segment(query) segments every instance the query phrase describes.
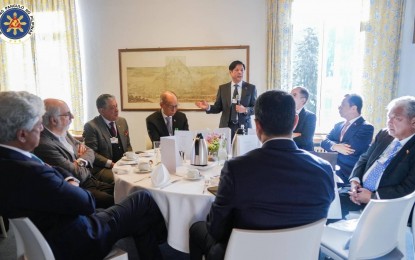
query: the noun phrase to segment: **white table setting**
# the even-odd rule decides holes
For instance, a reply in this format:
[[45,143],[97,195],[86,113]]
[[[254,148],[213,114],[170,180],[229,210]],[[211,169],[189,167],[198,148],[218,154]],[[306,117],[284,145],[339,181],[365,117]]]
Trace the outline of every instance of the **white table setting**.
[[[191,225],[195,222],[205,220],[215,196],[206,189],[209,187],[218,185],[220,172],[222,167],[218,162],[210,162],[205,166],[198,166],[190,165],[190,160],[185,160],[180,156],[176,145],[171,139],[161,143],[161,160],[163,163],[155,161],[155,154],[159,151],[150,150],[142,154],[135,155],[127,154],[120,160],[115,165],[113,169],[115,186],[114,193],[114,198],[116,203],[120,202],[130,194],[136,191],[145,189],[149,191],[159,207],[164,217],[168,231],[168,236],[167,241],[169,245],[177,250],[187,253],[189,252],[188,241],[188,232]],[[172,151],[177,151],[177,156],[172,156]],[[173,148],[169,147],[173,144]]]

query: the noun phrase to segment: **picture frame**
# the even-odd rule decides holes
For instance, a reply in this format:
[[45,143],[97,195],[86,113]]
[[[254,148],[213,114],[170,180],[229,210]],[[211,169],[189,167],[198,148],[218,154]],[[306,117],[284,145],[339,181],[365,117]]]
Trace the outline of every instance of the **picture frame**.
[[228,68],[230,63],[235,60],[239,60],[244,63],[246,67],[244,79],[249,82],[249,46],[245,45],[238,46],[223,46],[189,47],[122,49],[118,49],[119,59],[119,66],[121,101],[121,111],[154,111],[160,109],[160,95],[163,91],[168,90],[172,91],[178,96],[179,110],[200,110],[195,104],[196,101],[205,100],[210,103],[215,102],[218,86],[231,81]]

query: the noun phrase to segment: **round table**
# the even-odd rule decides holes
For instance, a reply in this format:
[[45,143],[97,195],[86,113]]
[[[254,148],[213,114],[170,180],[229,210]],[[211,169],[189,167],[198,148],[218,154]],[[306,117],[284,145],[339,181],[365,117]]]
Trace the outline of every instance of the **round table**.
[[[203,177],[199,180],[189,180],[170,172],[170,180],[174,182],[162,188],[157,188],[152,185],[150,173],[136,173],[134,170],[135,165],[118,165],[124,163],[120,160],[113,169],[114,174],[115,188],[114,193],[115,203],[119,202],[133,192],[144,189],[149,190],[164,217],[168,231],[168,236],[167,241],[169,245],[177,250],[187,253],[189,252],[189,228],[194,222],[205,220],[215,196],[206,190],[213,182],[217,185],[218,175],[219,177],[222,166],[217,164],[212,166],[205,170],[200,170]],[[177,168],[176,172],[184,172],[188,166],[184,165]]]

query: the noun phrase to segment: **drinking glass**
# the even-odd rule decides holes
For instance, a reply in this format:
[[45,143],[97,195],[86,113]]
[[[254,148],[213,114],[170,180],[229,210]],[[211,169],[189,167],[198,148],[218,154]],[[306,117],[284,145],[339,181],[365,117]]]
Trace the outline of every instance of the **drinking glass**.
[[153,144],[154,151],[154,155],[155,165],[156,165],[161,162],[161,158],[160,145],[160,141],[154,141]]

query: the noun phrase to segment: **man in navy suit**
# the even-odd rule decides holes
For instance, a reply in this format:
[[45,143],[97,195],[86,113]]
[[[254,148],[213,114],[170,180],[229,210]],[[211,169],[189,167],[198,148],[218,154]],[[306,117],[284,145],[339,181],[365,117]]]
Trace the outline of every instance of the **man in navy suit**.
[[297,125],[293,132],[293,136],[294,140],[299,148],[309,151],[314,151],[314,146],[313,139],[315,131],[316,125],[316,115],[312,112],[304,108],[309,98],[309,93],[307,89],[303,87],[299,86],[292,89],[291,94],[294,98],[296,105],[296,111],[299,116],[299,120]]
[[402,197],[411,193],[415,190],[415,98],[411,96],[405,96],[391,101],[388,106],[387,120],[387,128],[380,131],[377,135],[374,142],[366,152],[359,159],[354,168],[350,177],[351,189],[348,196],[341,196],[342,209],[344,217],[349,212],[361,209],[372,199],[392,199]]
[[361,111],[363,104],[363,100],[358,94],[346,94],[339,108],[340,116],[347,120],[342,122],[337,123],[327,136],[326,139],[321,142],[321,147],[329,152],[338,152],[337,164],[341,168],[335,172],[344,183],[348,183],[349,177],[353,168],[355,165],[361,154],[367,151],[372,140],[374,131],[374,127],[361,116]]
[[208,259],[223,259],[227,243],[233,228],[264,230],[288,228],[308,224],[327,217],[327,213],[334,196],[334,182],[332,168],[327,162],[305,151],[298,148],[292,138],[292,132],[299,119],[295,111],[295,103],[293,97],[288,93],[278,90],[272,90],[264,93],[258,97],[255,106],[255,113],[256,133],[263,146],[226,162],[221,172],[220,181],[216,198],[212,205],[206,222],[196,222],[190,229],[189,247],[191,260],[202,259],[202,255],[206,255]]
[[0,159],[0,215],[10,218],[28,217],[41,232],[52,249],[55,259],[101,259],[109,252],[116,241],[124,237],[133,236],[141,259],[162,259],[157,242],[166,239],[166,229],[163,217],[154,201],[148,192],[138,192],[133,194],[120,203],[100,212],[95,212],[95,201],[91,194],[78,186],[79,182],[68,172],[62,168],[58,170],[46,164],[30,153],[39,143],[40,133],[43,129],[42,118],[44,107],[42,100],[38,97],[25,91],[19,92],[5,91],[0,93]]
[[146,118],[147,131],[152,142],[156,141],[160,141],[160,137],[167,136],[173,136],[175,129],[182,130],[189,130],[188,121],[186,116],[184,113],[177,111],[178,107],[178,103],[176,94],[170,91],[164,91],[160,96],[160,104],[161,110],[155,112],[150,115]]
[[246,68],[242,62],[237,60],[232,62],[229,66],[229,71],[232,81],[228,83],[219,86],[219,87],[214,105],[210,105],[205,101],[196,102],[196,106],[205,110],[207,114],[216,114],[222,112],[219,127],[229,127],[231,130],[231,136],[232,140],[237,129],[242,125],[244,125],[245,129],[252,128],[251,117],[254,113],[254,107],[257,96],[257,91],[255,86],[243,81],[243,75]]

